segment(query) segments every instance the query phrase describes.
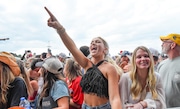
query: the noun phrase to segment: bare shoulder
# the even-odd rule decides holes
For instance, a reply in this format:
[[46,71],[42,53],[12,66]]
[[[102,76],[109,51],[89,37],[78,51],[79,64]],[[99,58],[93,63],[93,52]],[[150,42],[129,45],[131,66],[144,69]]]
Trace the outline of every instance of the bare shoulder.
[[103,76],[104,74],[106,78],[107,78],[112,75],[112,76],[117,75],[118,75],[118,74],[114,65],[110,63],[105,61],[100,67],[99,65],[99,68],[103,74]]

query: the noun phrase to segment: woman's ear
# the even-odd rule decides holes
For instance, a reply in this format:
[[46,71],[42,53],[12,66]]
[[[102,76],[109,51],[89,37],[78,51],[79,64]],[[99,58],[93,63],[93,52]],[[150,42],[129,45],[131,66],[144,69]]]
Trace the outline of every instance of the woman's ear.
[[103,52],[104,52],[105,55],[109,54],[108,53],[108,49],[106,47]]

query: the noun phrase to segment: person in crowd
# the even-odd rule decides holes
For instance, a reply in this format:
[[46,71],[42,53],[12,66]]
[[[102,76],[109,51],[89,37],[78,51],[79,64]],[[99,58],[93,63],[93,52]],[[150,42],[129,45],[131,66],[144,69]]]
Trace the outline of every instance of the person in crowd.
[[28,100],[29,99],[31,106],[35,108],[35,104],[37,95],[41,93],[42,88],[43,84],[43,78],[40,71],[39,71],[42,65],[43,61],[41,58],[35,58],[30,64],[30,68],[28,70],[28,74],[30,79],[30,83],[32,87],[33,91],[33,93],[29,96]]
[[[82,53],[87,57],[90,58],[90,56],[89,47],[85,45],[83,46],[82,46],[79,48]],[[84,69],[81,67],[82,74],[84,74]]]
[[39,71],[42,65],[43,61],[41,58],[36,58],[33,60],[32,61],[30,64],[30,69],[28,69],[29,71],[30,80],[38,80],[41,75]]
[[22,57],[21,56],[21,60],[26,60],[31,57],[33,57],[31,50],[25,50],[25,51]]
[[74,42],[69,36],[66,32],[64,28],[58,21],[52,13],[45,7],[46,10],[50,16],[50,20],[49,18],[47,22],[48,26],[52,27],[57,30],[57,32],[65,45],[71,53],[80,66],[84,68],[85,72],[85,73],[82,78],[80,84],[84,93],[84,103],[83,101],[82,109],[96,108],[101,109],[121,109],[121,103],[118,86],[118,80],[119,82],[118,74],[115,67],[110,63],[104,60],[109,51],[109,47],[107,43],[104,39],[100,37],[96,37],[92,39],[91,43],[89,48],[91,57],[90,59],[85,56],[77,47]]
[[116,60],[116,59],[120,57],[119,55],[116,55],[112,56],[112,58],[115,62]]
[[35,57],[31,57],[27,59],[28,60],[23,61],[25,65],[26,70],[27,69],[30,69],[31,63],[32,61],[36,59]]
[[168,58],[165,60],[160,62],[160,64],[158,66],[158,71],[162,78],[163,84],[163,86],[165,90],[166,102],[167,108],[176,107],[180,107],[180,73],[180,69],[179,65],[180,61],[180,34],[170,34],[166,36],[160,36],[160,38],[162,41],[162,52],[168,55]]
[[24,81],[20,76],[19,78],[20,73],[20,69],[16,61],[15,57],[11,54],[3,51],[4,52],[0,52],[0,87],[1,85],[0,92],[0,109],[6,109],[15,106],[19,106],[20,98],[23,97],[28,98],[28,94],[26,85]]
[[66,60],[64,68],[64,73],[67,80],[66,79],[70,93],[70,108],[68,109],[81,109],[81,106],[83,102],[84,96],[82,90],[81,86],[80,88],[80,83],[82,76],[81,68],[79,64],[72,58],[70,58],[66,59]]
[[53,56],[53,55],[50,48],[49,47],[46,54],[46,58]]
[[125,73],[126,73],[130,71],[131,69],[131,63],[129,63],[123,67],[124,74]]
[[65,79],[63,72],[63,66],[59,59],[53,56],[44,60],[44,63],[43,63],[41,68],[40,71],[42,74],[42,75],[44,82],[43,86],[42,91],[38,97],[37,109],[50,109],[54,108],[63,109],[69,109],[69,99],[70,97],[69,92]]
[[145,109],[143,108],[152,109],[166,109],[165,99],[165,95],[160,76],[158,73],[155,73],[154,68],[153,58],[151,53],[150,53],[149,49],[144,46],[138,46],[134,51],[132,55],[132,68],[130,72],[128,73],[124,73],[121,77],[119,84],[120,93],[123,107],[124,109],[128,108],[137,109]]
[[91,57],[89,56],[90,54],[89,47],[85,45],[83,46],[82,46],[79,48],[82,53],[87,57]]
[[130,72],[129,71],[131,66],[130,62],[130,58],[129,60],[130,56],[127,56],[127,54],[122,54],[122,55],[116,58],[116,60],[115,60],[117,65],[121,68],[122,68],[124,73]]
[[21,58],[21,59],[24,63],[26,68],[29,69],[30,68],[30,64],[31,62],[34,58],[34,56],[32,54],[31,50],[25,50],[25,51],[22,57]]
[[163,53],[162,53],[159,55],[158,62],[159,63],[164,60],[168,58],[167,54]]
[[46,54],[46,52],[42,52],[44,53],[41,53],[40,57],[42,60],[46,59],[47,52]]
[[158,50],[157,50],[153,48],[149,48],[150,51],[153,56],[154,62],[154,68],[156,72],[157,70],[157,69],[159,62],[159,54]]
[[65,62],[66,58],[67,58],[66,54],[61,52],[58,56],[59,60],[63,63],[64,66]]
[[28,99],[27,99],[30,103],[30,105],[33,109],[34,107],[34,98],[33,98],[36,94],[35,90],[37,90],[38,88],[35,89],[35,84],[36,86],[37,82],[30,81],[29,74],[28,76],[27,69],[26,70],[25,66],[22,60],[17,60],[17,63],[20,68],[20,73],[21,71],[20,76],[21,77],[24,79],[27,89],[28,93]]
[[17,63],[20,69],[20,78],[21,76],[24,80],[27,88],[28,94],[28,96],[32,95],[33,91],[32,87],[30,83],[30,79],[27,73],[27,71],[24,64],[22,60],[17,60]]

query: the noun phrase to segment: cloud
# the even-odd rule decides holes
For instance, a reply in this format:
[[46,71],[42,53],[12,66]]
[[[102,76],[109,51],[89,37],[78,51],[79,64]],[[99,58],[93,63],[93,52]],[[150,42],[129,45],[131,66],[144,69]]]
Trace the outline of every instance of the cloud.
[[180,14],[179,16],[180,10],[178,4],[178,0],[153,0],[149,1],[141,0],[106,0],[108,1],[100,0],[75,0],[77,1],[69,0],[29,0],[7,0],[0,3],[0,10],[0,38],[8,37],[11,40],[4,41],[0,41],[0,51],[5,51],[14,52],[19,54],[23,54],[25,50],[29,49],[37,54],[47,51],[49,45],[55,55],[61,52],[69,53],[57,34],[55,30],[47,26],[47,21],[49,17],[44,9],[44,5],[48,7],[58,19],[65,28],[68,33],[77,45],[77,47],[84,45],[89,45],[93,37],[101,36],[108,41],[110,48],[110,53],[115,56],[121,50],[126,50],[133,51],[136,46],[143,45],[150,47],[155,48],[161,51],[161,42],[159,38],[160,35],[166,35],[170,33],[179,33]]

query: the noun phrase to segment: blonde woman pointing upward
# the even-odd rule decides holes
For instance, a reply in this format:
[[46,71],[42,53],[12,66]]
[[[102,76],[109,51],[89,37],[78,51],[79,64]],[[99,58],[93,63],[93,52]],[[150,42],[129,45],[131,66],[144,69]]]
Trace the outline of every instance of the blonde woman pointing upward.
[[45,7],[46,10],[50,16],[50,17],[47,22],[48,26],[53,27],[57,32],[62,40],[64,44],[71,53],[76,60],[85,70],[85,74],[84,74],[80,83],[82,90],[84,94],[84,102],[81,109],[121,109],[121,103],[118,86],[118,74],[114,66],[110,63],[106,61],[105,62],[105,58],[108,53],[109,49],[108,45],[106,41],[100,37],[93,38],[90,44],[89,48],[91,57],[90,59],[85,56],[84,55],[76,46],[74,42],[69,36],[66,32],[64,28],[58,21],[52,13]]

